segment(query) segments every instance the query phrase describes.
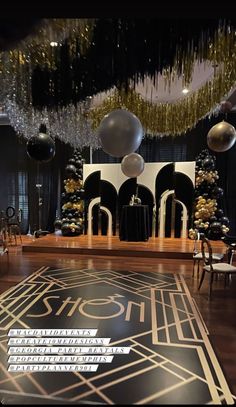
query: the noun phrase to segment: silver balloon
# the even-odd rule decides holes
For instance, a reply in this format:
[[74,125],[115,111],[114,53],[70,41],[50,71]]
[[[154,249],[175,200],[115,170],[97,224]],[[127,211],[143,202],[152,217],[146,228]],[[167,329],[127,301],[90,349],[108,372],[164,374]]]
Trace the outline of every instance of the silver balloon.
[[99,127],[97,131],[98,136],[100,139],[103,150],[110,155],[116,157],[122,157],[133,152],[137,150],[141,143],[143,136],[143,129],[141,123],[137,117],[132,113],[126,110],[121,109],[117,109],[106,115],[101,122]]
[[122,171],[127,177],[134,178],[138,176],[143,172],[145,163],[143,157],[136,153],[132,153],[128,155],[127,155],[122,159],[121,166]]
[[234,145],[236,138],[236,131],[234,127],[226,121],[222,121],[211,128],[207,135],[207,141],[208,147],[212,150],[216,152],[224,152],[228,150]]

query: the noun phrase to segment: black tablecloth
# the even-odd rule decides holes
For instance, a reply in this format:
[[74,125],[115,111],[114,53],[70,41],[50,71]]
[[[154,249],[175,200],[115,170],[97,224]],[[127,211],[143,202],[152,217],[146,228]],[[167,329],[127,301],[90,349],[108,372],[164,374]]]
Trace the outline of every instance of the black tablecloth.
[[149,216],[148,205],[124,205],[122,209],[121,217],[120,222],[120,240],[133,241],[147,241],[149,237]]

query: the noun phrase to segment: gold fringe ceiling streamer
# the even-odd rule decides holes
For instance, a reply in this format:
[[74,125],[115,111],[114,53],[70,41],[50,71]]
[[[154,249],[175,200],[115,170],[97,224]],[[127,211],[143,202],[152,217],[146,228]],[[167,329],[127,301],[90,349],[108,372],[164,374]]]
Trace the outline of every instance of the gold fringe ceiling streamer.
[[[196,91],[175,103],[164,103],[159,104],[146,101],[137,93],[133,90],[125,91],[119,91],[117,90],[97,107],[90,112],[90,116],[93,121],[94,128],[98,127],[102,118],[112,110],[120,108],[124,108],[134,113],[140,120],[146,133],[150,136],[165,135],[180,135],[192,128],[203,118],[219,105],[220,101],[231,91],[236,82],[236,32],[228,27],[219,29],[215,35],[214,43],[209,44],[206,60],[211,62],[213,66],[218,66],[214,74],[213,78]],[[195,62],[202,60],[202,55],[198,55],[194,61],[192,54],[189,57],[185,56],[183,63],[185,70],[185,85],[191,80],[192,69]],[[178,60],[176,61],[175,66],[172,72],[166,73],[167,86],[170,87],[176,73]]]
[[83,55],[91,45],[96,19],[45,19],[35,27],[34,32],[21,41],[16,48],[9,51],[0,52],[0,79],[4,83],[6,90],[1,89],[0,102],[4,105],[4,98],[9,98],[14,100],[17,104],[30,107],[32,103],[32,93],[31,86],[32,72],[37,66],[46,67],[51,70],[55,69],[56,47],[51,46],[51,42],[55,42],[59,45],[67,41],[70,47],[71,58],[76,51],[76,42],[79,41],[80,47],[80,51]]
[[45,19],[35,28],[33,33],[28,36],[18,44],[16,51],[19,50],[25,54],[25,59],[27,52],[31,52],[31,62],[35,64],[40,63],[40,59],[42,64],[46,62],[50,66],[54,65],[53,56],[51,52],[51,42],[63,43],[66,39],[69,41],[72,47],[78,38],[80,45],[80,50],[83,55],[91,45],[93,30],[96,19],[70,19]]
[[[194,65],[204,61],[215,67],[213,78],[196,91],[186,96],[174,103],[158,103],[145,100],[132,89],[128,90],[116,90],[95,108],[91,108],[85,115],[79,103],[75,108],[81,119],[91,121],[93,130],[97,128],[105,115],[117,108],[124,108],[134,113],[140,120],[146,133],[150,136],[167,135],[173,136],[182,134],[196,125],[199,120],[212,113],[223,99],[232,89],[236,82],[236,33],[233,27],[223,25],[216,30],[213,42],[208,44],[199,39],[198,53],[194,50],[193,43],[189,44],[188,50],[184,54],[177,48],[174,66],[163,71],[166,86],[171,90],[171,86],[176,78],[183,77],[183,86],[188,86],[191,81]],[[54,69],[55,65],[56,52],[50,44],[51,41],[62,43],[66,40],[69,45],[72,59],[76,49],[76,43],[79,42],[81,51],[85,53],[92,44],[93,38],[93,30],[96,23],[96,19],[45,19],[37,29],[37,33],[31,35],[21,42],[16,49],[0,53],[0,80],[3,85],[0,91],[0,103],[4,106],[7,100],[14,102],[13,105],[23,109],[34,119],[35,112],[32,106],[32,94],[31,85],[32,73],[37,65],[46,66],[50,69]],[[21,118],[14,117],[14,122],[18,123]],[[12,118],[17,111],[12,109]],[[57,107],[56,112],[60,112],[61,107]],[[20,123],[23,129],[24,124]]]

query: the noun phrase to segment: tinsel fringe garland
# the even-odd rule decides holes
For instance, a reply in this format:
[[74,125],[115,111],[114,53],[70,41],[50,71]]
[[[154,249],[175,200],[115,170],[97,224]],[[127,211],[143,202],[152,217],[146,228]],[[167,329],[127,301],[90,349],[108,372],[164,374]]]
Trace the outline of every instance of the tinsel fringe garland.
[[40,125],[45,123],[47,132],[52,138],[56,137],[62,141],[71,145],[75,148],[91,147],[94,149],[100,148],[100,142],[92,129],[91,119],[86,116],[86,106],[83,111],[81,106],[76,108],[74,105],[70,105],[56,111],[50,110],[46,108],[42,112],[32,109],[28,109],[20,108],[15,102],[7,100],[6,109],[11,125],[18,134],[28,139],[38,134]]
[[[197,55],[191,47],[183,59],[183,73],[186,83],[190,81],[194,63],[204,60],[210,61],[213,66],[217,66],[213,79],[207,82],[199,89],[176,103],[168,103],[158,104],[146,101],[132,89],[117,89],[110,95],[97,107],[93,108],[93,97],[90,105],[86,102],[79,103],[75,106],[71,104],[65,107],[59,107],[55,110],[46,108],[42,111],[34,109],[32,105],[31,80],[33,70],[37,64],[46,63],[53,70],[53,51],[50,47],[49,42],[53,37],[49,35],[45,25],[38,36],[26,39],[22,47],[12,51],[1,53],[0,58],[0,73],[3,85],[0,94],[0,102],[5,108],[12,125],[18,133],[28,138],[38,132],[40,124],[45,123],[51,135],[71,144],[76,147],[81,147],[89,145],[95,148],[99,148],[99,141],[96,136],[96,129],[104,115],[117,108],[124,108],[134,113],[140,120],[146,133],[152,136],[169,135],[173,136],[182,134],[196,125],[198,121],[208,115],[217,114],[217,107],[219,103],[232,89],[236,82],[236,33],[232,27],[220,27],[215,34],[214,41],[209,44],[208,51]],[[58,36],[61,28],[61,39],[71,40],[71,52],[73,53],[74,42],[79,35],[84,50],[91,45],[94,20],[71,20],[71,22],[64,20],[59,21],[53,20]],[[165,71],[166,84],[170,87],[178,73],[179,59],[177,51],[175,67]],[[43,37],[46,41],[38,47],[34,47]],[[50,29],[53,30],[53,24]]]

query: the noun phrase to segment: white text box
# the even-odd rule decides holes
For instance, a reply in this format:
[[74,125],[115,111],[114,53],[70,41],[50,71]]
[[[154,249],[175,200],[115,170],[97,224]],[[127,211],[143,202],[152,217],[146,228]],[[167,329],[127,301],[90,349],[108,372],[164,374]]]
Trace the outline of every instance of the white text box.
[[85,372],[96,372],[98,367],[98,365],[73,365],[75,364],[69,365],[31,365],[25,364],[23,365],[10,365],[8,369],[9,372],[62,372],[78,372],[76,371]]
[[114,357],[114,356],[101,355],[97,355],[75,356],[21,356],[15,355],[9,357],[8,362],[9,364],[14,363],[18,364],[21,363],[26,363],[24,364],[33,363],[45,363],[43,364],[52,363],[111,363]]
[[76,336],[85,336],[92,337],[96,335],[97,333],[97,329],[10,329],[8,333],[8,336],[25,336],[29,337],[36,336]]

